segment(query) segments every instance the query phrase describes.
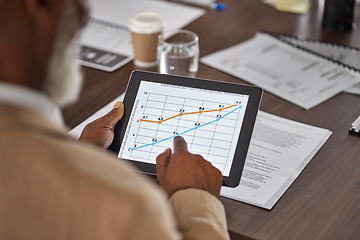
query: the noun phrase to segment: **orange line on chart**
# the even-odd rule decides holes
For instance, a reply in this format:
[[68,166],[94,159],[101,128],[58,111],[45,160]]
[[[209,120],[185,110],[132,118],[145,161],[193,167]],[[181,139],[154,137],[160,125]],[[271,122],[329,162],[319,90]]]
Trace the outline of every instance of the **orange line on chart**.
[[180,113],[171,117],[161,120],[149,120],[141,118],[140,121],[141,122],[148,122],[161,124],[161,123],[169,120],[174,118],[186,115],[195,114],[200,114],[210,112],[215,112],[220,111],[220,112],[227,109],[231,108],[235,106],[237,106],[237,104],[235,104],[230,106],[217,109],[211,110],[201,110],[196,112]]

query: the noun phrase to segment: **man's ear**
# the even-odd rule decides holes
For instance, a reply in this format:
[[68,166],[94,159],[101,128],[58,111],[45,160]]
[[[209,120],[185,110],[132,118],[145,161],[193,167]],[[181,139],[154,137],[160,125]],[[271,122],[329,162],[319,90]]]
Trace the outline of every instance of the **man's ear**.
[[[28,39],[26,44],[29,46],[37,46],[32,50],[33,64],[37,64],[40,70],[45,70],[49,62],[53,49],[58,29],[62,16],[65,4],[69,0],[16,0],[22,3],[20,11],[22,11],[22,27],[24,31],[23,35]],[[37,78],[43,79],[43,76]]]
[[26,13],[29,17],[41,17],[39,18],[45,17],[49,17],[49,15],[54,15],[57,9],[58,11],[62,6],[62,2],[64,2],[64,0],[22,0],[24,4],[24,9]]
[[38,41],[46,41],[45,38],[50,40],[55,38],[57,27],[61,19],[61,17],[65,3],[63,3],[69,0],[21,0],[23,3],[23,9],[25,17],[29,26],[30,31],[34,31],[35,37]]
[[36,14],[38,10],[39,6],[43,5],[44,0],[23,0],[24,4],[24,9],[27,14],[27,15],[32,16],[36,15]]

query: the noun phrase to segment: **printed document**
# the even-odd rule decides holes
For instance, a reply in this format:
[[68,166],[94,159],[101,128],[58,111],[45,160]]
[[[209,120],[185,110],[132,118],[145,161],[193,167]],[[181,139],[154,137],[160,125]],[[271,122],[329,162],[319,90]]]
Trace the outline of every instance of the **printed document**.
[[219,70],[226,72],[251,83],[257,85],[274,94],[280,97],[306,109],[309,109],[325,101],[346,89],[360,82],[360,74],[326,59],[317,56],[295,47],[269,35],[262,33],[258,33],[255,37],[245,42],[207,56],[201,59],[202,62]]
[[[304,39],[284,36],[281,36],[281,38],[294,44],[310,50],[322,55],[328,57],[345,64],[354,68],[360,71],[360,50],[356,48],[349,47],[337,45],[321,42]],[[360,95],[360,83],[349,88],[344,90],[344,92]]]
[[332,133],[328,130],[296,122],[267,113],[259,111],[247,156],[242,175],[240,185],[236,188],[222,187],[221,192],[222,196],[230,198],[251,204],[268,209],[271,209],[314,156],[327,140]]
[[344,91],[344,92],[354,94],[360,95],[360,83],[357,84],[345,90]]

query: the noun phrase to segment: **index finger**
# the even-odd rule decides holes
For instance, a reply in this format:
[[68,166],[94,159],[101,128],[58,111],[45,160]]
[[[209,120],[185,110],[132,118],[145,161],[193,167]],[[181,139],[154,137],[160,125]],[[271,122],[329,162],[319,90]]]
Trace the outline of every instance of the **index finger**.
[[179,152],[188,152],[187,145],[187,144],[184,138],[180,136],[178,136],[174,138],[174,153]]

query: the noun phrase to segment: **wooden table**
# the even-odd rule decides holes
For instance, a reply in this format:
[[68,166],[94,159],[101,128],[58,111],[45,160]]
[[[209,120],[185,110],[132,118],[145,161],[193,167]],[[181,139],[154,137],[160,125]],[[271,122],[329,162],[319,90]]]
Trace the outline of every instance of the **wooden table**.
[[[220,198],[226,209],[229,231],[233,239],[360,239],[360,137],[348,134],[348,130],[351,124],[360,114],[360,96],[343,93],[309,110],[305,110],[265,91],[261,105],[261,110],[290,119],[324,128],[330,129],[333,134],[271,211],[225,198]],[[260,0],[222,0],[227,6],[227,10],[222,12],[210,10],[202,17],[185,28],[199,34],[201,57],[241,42],[250,38],[259,30],[304,37],[312,39],[334,43],[360,47],[360,14],[356,14],[356,22],[359,27],[349,31],[338,32],[325,30],[321,28],[323,0],[313,1],[310,12],[306,15],[299,15],[279,12],[262,4]],[[112,73],[108,73],[84,67],[85,81],[82,94],[76,103],[63,109],[65,121],[70,127],[74,127],[112,100],[124,92],[131,72],[135,68],[132,62]],[[211,68],[201,63],[197,77],[239,83],[246,83],[234,77]]]

